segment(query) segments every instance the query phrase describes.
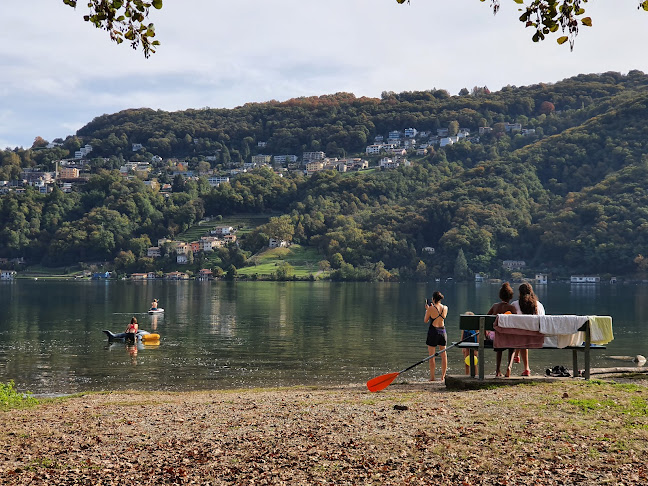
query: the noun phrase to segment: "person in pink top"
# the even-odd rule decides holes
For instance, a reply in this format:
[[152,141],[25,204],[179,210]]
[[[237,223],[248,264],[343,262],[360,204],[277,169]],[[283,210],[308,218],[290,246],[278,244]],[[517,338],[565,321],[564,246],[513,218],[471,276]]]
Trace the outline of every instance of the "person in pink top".
[[[518,314],[545,315],[545,310],[543,305],[538,300],[532,288],[531,284],[525,282],[518,287],[519,297],[520,298],[512,303]],[[520,355],[525,369],[524,369],[522,376],[530,376],[531,372],[529,366],[528,349],[520,349]]]

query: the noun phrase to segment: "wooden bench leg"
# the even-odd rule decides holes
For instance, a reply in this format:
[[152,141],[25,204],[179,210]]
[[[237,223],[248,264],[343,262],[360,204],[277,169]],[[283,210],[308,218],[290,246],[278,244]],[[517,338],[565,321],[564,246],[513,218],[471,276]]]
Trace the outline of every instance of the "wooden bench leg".
[[590,325],[588,321],[586,328],[585,334],[584,365],[584,378],[588,381],[590,378],[590,362],[591,340],[591,334]]
[[579,352],[575,349],[571,351],[573,351],[573,370],[572,377],[576,378],[577,377],[579,376],[578,363],[578,358],[577,353]]
[[478,339],[479,345],[478,356],[479,380],[484,380],[485,376],[484,352],[485,332],[485,317],[481,315],[479,322],[479,332]]
[[474,349],[470,349],[469,351],[470,365],[470,374],[471,378],[474,378],[476,373],[475,360],[475,353]]

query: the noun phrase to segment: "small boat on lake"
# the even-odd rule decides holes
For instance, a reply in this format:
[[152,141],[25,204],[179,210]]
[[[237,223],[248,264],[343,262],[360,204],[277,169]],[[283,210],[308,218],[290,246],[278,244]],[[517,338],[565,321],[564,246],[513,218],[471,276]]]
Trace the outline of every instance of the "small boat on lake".
[[154,309],[149,309],[148,313],[151,314],[159,314],[164,313],[164,309],[162,308],[158,308]]

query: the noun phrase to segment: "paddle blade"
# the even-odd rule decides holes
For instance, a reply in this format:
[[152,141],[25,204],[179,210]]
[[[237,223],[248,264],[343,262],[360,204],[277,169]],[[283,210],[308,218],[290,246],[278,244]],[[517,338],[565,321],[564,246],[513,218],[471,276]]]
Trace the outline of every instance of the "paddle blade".
[[367,387],[369,391],[374,392],[379,391],[384,389],[391,384],[396,377],[401,373],[399,372],[393,372],[373,378],[367,382]]

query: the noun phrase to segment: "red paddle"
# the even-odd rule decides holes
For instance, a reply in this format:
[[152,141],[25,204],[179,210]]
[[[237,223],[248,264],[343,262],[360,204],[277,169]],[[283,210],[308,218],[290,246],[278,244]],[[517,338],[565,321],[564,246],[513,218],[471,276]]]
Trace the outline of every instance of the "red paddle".
[[480,332],[476,332],[476,333],[441,350],[400,371],[381,375],[368,381],[366,385],[370,392],[376,392],[384,389],[392,383],[397,376],[441,354],[451,348],[459,344],[472,338]]

